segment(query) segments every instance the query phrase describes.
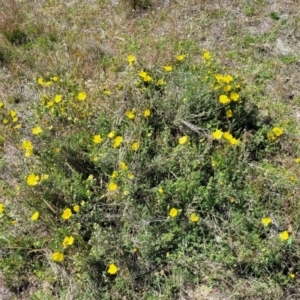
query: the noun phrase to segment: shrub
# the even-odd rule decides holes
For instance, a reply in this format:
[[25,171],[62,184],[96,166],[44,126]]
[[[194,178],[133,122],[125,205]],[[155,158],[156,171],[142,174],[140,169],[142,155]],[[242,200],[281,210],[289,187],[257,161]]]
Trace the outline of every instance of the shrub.
[[[2,126],[7,135],[13,134],[23,156],[23,167],[19,170],[19,185],[10,195],[23,200],[19,207],[10,207],[8,202],[3,203],[1,215],[7,237],[0,242],[3,248],[1,265],[9,284],[14,287],[13,274],[33,273],[39,279],[53,283],[53,276],[58,273],[57,264],[68,274],[75,274],[79,294],[81,285],[88,284],[98,288],[89,296],[104,299],[121,295],[140,300],[141,293],[148,299],[159,293],[161,284],[165,287],[165,297],[176,298],[178,284],[190,284],[205,276],[217,277],[209,265],[219,264],[237,274],[259,277],[282,271],[295,264],[292,239],[287,232],[283,234],[275,225],[275,219],[260,220],[269,216],[268,198],[279,201],[279,195],[288,192],[285,186],[276,186],[260,195],[260,186],[264,186],[262,176],[250,164],[278,150],[285,132],[279,127],[266,126],[260,121],[257,107],[250,103],[243,79],[222,69],[208,51],[203,51],[203,63],[195,65],[183,54],[171,59],[168,65],[147,70],[138,65],[134,56],[128,56],[127,79],[103,90],[101,103],[90,98],[89,91],[72,80],[54,75],[37,78],[41,101],[32,107],[33,115],[22,123],[14,110],[1,106]],[[18,229],[11,232],[11,226]],[[64,285],[62,278],[58,284]]]

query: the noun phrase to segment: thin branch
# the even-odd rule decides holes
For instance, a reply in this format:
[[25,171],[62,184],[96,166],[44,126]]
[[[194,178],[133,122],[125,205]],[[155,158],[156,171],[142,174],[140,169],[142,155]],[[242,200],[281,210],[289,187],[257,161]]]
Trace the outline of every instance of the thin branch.
[[200,135],[202,135],[206,137],[209,137],[210,135],[209,131],[206,129],[198,127],[189,122],[184,120],[180,120],[181,123],[185,125],[193,131],[199,134]]

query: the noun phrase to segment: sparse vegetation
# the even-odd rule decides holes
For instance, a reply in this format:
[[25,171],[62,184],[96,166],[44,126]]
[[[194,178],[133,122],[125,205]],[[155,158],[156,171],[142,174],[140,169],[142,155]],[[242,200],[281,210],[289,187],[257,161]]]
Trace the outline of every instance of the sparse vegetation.
[[[0,239],[0,295],[4,299],[288,299],[296,299],[299,295],[299,187],[299,114],[296,107],[299,103],[298,82],[293,73],[298,67],[299,56],[283,40],[282,34],[298,19],[292,12],[287,19],[284,12],[289,6],[271,7],[263,1],[243,1],[235,6],[189,1],[173,3],[154,1],[89,1],[78,3],[49,1],[40,3],[11,1],[3,3],[2,20],[0,24],[0,65],[3,71],[0,84],[0,220],[1,224]],[[239,20],[233,20],[231,9],[245,17],[246,25],[240,26]],[[262,18],[269,28],[247,28]],[[225,23],[224,31],[215,25]],[[219,31],[218,41],[211,39]],[[277,45],[275,53],[270,45]]]

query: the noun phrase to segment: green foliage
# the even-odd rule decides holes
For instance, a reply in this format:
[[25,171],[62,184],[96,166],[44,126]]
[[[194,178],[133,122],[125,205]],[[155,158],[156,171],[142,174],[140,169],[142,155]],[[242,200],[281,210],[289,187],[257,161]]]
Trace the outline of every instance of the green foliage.
[[296,57],[293,55],[282,55],[280,58],[281,61],[285,64],[293,64],[297,62],[297,57]]
[[[19,175],[17,188],[13,188],[14,196],[22,199],[22,210],[17,207],[10,207],[8,202],[3,203],[3,211],[0,215],[6,238],[1,240],[1,268],[10,287],[17,288],[13,276],[17,273],[20,279],[26,273],[34,273],[38,280],[66,287],[61,274],[74,275],[79,294],[82,286],[91,286],[94,292],[87,299],[108,299],[126,297],[133,299],[153,299],[164,286],[164,299],[177,298],[180,285],[192,284],[205,277],[217,280],[218,274],[214,273],[210,265],[221,265],[222,270],[229,270],[236,276],[252,276],[258,279],[269,276],[281,284],[288,284],[287,276],[298,264],[295,245],[286,228],[276,225],[280,215],[273,215],[270,224],[262,224],[262,218],[271,215],[270,200],[280,203],[280,196],[289,192],[285,184],[272,185],[260,170],[252,165],[278,153],[285,134],[282,128],[265,125],[260,118],[258,108],[252,103],[243,78],[229,73],[205,50],[202,63],[194,64],[184,55],[175,57],[168,66],[142,70],[135,57],[129,55],[125,79],[105,88],[100,96],[105,102],[90,98],[88,89],[82,87],[72,78],[49,75],[39,78],[37,91],[40,101],[33,106],[31,116],[21,123],[15,111],[1,106],[2,128],[19,147],[22,166]],[[264,189],[268,183],[272,187]]]
[[10,60],[11,62],[12,55],[11,50],[7,47],[2,46],[4,47],[0,49],[0,64],[3,65],[9,64]]
[[4,34],[10,43],[14,45],[19,45],[26,44],[28,41],[28,36],[24,31],[19,28],[13,28],[12,31],[8,32],[4,32]]
[[278,19],[279,21],[280,17],[278,13],[276,12],[271,12],[270,14],[270,18],[277,21]]
[[130,3],[131,8],[134,9],[144,9],[150,7],[152,3],[151,0],[126,0],[124,1],[128,3],[129,5]]

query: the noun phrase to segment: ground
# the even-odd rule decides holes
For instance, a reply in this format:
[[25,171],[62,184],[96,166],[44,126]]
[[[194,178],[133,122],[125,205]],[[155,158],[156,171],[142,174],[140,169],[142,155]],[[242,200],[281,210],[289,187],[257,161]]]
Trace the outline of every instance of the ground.
[[[267,180],[251,178],[252,183],[263,190],[274,188],[274,198],[279,193],[276,189],[280,184],[278,178],[275,185],[269,185],[269,177],[276,178],[276,171],[273,166],[284,168],[287,173],[294,168],[293,163],[298,154],[300,111],[299,107],[300,93],[300,59],[298,50],[300,46],[300,2],[295,0],[218,1],[200,0],[185,0],[181,1],[163,0],[135,1],[131,0],[39,1],[0,0],[0,48],[0,99],[7,107],[15,109],[22,121],[33,118],[32,104],[38,103],[41,95],[37,88],[37,78],[56,75],[61,78],[68,78],[70,91],[75,85],[77,90],[86,90],[96,105],[108,111],[113,109],[110,100],[103,97],[103,91],[108,90],[118,82],[127,81],[127,55],[135,55],[138,64],[142,69],[149,70],[170,64],[175,56],[184,52],[192,64],[202,63],[202,51],[208,50],[228,72],[237,74],[245,80],[249,94],[254,97],[249,101],[257,106],[262,123],[284,126],[288,134],[279,151],[264,157],[262,161],[248,163],[256,170],[262,170]],[[280,285],[273,278],[245,276],[242,270],[240,278],[230,269],[226,270],[221,263],[212,262],[205,265],[209,274],[196,284],[182,284],[182,289],[177,295],[178,299],[210,300],[217,299],[298,299],[300,294],[300,283],[296,269],[285,271],[296,275],[294,282]],[[0,133],[1,163],[0,192],[8,182],[13,186],[19,183],[17,170],[21,170],[24,163],[20,150],[13,136],[4,131]],[[37,282],[34,277],[28,281],[28,287],[20,287],[16,290],[7,287],[4,279],[0,278],[0,299],[42,299]],[[295,246],[299,243],[299,217],[283,206],[278,206],[273,221],[282,209],[285,218],[283,223],[289,225],[289,234],[293,233]],[[299,191],[295,183],[289,196],[282,193],[282,198],[287,197],[298,209]],[[0,197],[0,203],[13,203],[10,193],[4,191]],[[53,299],[77,299],[75,294],[56,294]],[[128,107],[133,98],[125,98],[118,104]],[[49,262],[55,273],[63,277],[53,262]],[[65,281],[74,282],[72,275],[68,274]],[[45,282],[44,290],[54,289]],[[238,247],[233,241],[230,248]],[[296,253],[293,263],[299,259]],[[163,74],[163,70],[157,70],[158,74]],[[194,265],[195,270],[202,265]],[[0,231],[1,237],[7,234]],[[41,236],[47,232],[38,232]],[[300,171],[295,171],[296,177]],[[161,298],[168,299],[168,295]]]

